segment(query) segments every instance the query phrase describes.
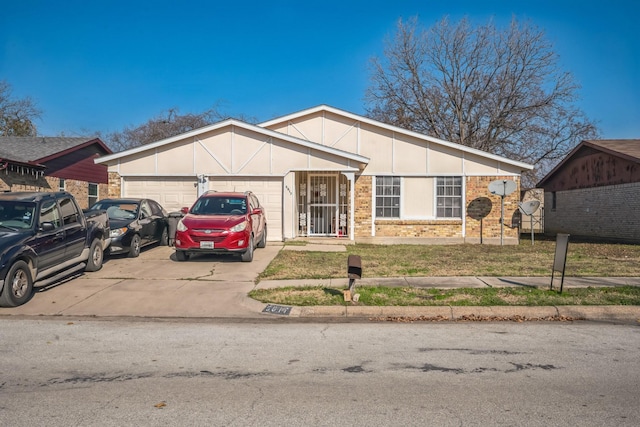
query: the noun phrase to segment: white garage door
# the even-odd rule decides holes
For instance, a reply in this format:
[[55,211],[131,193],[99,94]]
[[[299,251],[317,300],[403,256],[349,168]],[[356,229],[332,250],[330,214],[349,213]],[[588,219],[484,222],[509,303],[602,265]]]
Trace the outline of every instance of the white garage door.
[[149,198],[157,201],[169,212],[179,211],[183,207],[190,207],[195,201],[197,197],[196,178],[154,177],[125,177],[123,184],[123,197],[142,198]]
[[277,241],[282,241],[282,194],[283,182],[282,178],[265,177],[256,179],[220,177],[209,177],[209,189],[219,191],[236,191],[238,192],[251,191],[256,195],[266,211],[268,232],[268,240]]

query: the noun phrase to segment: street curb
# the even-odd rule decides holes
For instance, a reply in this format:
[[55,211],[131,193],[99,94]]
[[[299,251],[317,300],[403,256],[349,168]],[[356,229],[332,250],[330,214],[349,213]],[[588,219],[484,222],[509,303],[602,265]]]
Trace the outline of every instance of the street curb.
[[331,318],[338,319],[351,319],[364,318],[378,320],[390,319],[457,321],[488,320],[515,320],[519,321],[532,320],[581,320],[623,322],[635,322],[640,323],[640,306],[538,306],[534,307],[524,306],[460,306],[396,307],[384,306],[380,307],[362,306],[311,306],[299,307],[291,307],[290,316],[295,317],[325,319]]

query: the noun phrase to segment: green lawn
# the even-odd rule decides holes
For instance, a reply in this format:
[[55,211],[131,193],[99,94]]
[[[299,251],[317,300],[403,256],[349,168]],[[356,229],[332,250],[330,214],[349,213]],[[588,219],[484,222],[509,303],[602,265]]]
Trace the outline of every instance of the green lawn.
[[[540,240],[533,245],[526,239],[518,245],[346,245],[347,252],[281,251],[259,278],[259,280],[346,278],[347,259],[350,254],[360,255],[362,261],[363,277],[434,276],[551,276],[556,241]],[[565,289],[562,294],[545,289],[525,288],[433,289],[406,287],[371,286],[357,286],[358,305],[375,306],[479,306],[502,305],[532,306],[547,305],[640,305],[640,287]],[[569,242],[565,276],[584,277],[636,277],[640,272],[640,245]],[[355,304],[344,300],[343,289],[309,286],[254,290],[250,297],[263,302],[299,306]]]
[[[346,245],[347,252],[331,252],[281,251],[259,278],[263,280],[333,278],[345,278],[347,258],[350,254],[360,255],[362,261],[363,277],[438,276],[550,276],[555,250],[555,241],[540,240],[531,245],[530,241],[523,241],[518,245],[473,245],[469,244],[451,245]],[[626,277],[632,277],[640,274],[640,245],[581,243],[569,242],[565,275],[579,277]]]

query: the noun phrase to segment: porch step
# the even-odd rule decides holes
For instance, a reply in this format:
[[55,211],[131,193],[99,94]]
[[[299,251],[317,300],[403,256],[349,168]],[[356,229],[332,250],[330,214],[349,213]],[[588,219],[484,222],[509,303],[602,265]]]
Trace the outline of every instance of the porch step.
[[304,242],[307,246],[312,245],[339,245],[341,246],[354,244],[355,242],[347,238],[341,237],[297,237],[293,239],[287,239],[287,242]]

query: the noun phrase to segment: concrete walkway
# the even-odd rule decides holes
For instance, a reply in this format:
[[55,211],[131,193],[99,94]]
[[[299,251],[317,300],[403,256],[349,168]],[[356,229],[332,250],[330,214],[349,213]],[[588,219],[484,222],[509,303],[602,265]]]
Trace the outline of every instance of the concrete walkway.
[[[512,319],[516,316],[539,319],[568,317],[578,319],[635,322],[640,322],[640,306],[502,307],[365,307],[356,305],[324,307],[282,307],[261,303],[246,296],[252,289],[288,286],[316,285],[339,289],[348,289],[348,278],[286,281],[261,281],[256,284],[258,276],[281,250],[304,250],[345,251],[344,245],[328,244],[315,244],[299,246],[270,243],[266,248],[256,250],[253,263],[240,263],[237,258],[225,256],[196,256],[185,262],[178,262],[171,247],[146,248],[138,258],[114,257],[106,262],[102,270],[85,274],[48,288],[38,290],[27,304],[13,308],[0,308],[0,317],[27,316],[178,318],[223,318],[265,320],[277,318],[347,319],[380,320],[398,319],[413,320],[465,320],[475,316],[497,320]],[[550,277],[400,277],[396,278],[367,278],[357,281],[357,286],[372,284],[391,286],[408,286],[446,288],[457,287],[498,287],[521,286],[549,287]],[[566,277],[564,288],[594,286],[640,286],[640,278],[576,278]]]

